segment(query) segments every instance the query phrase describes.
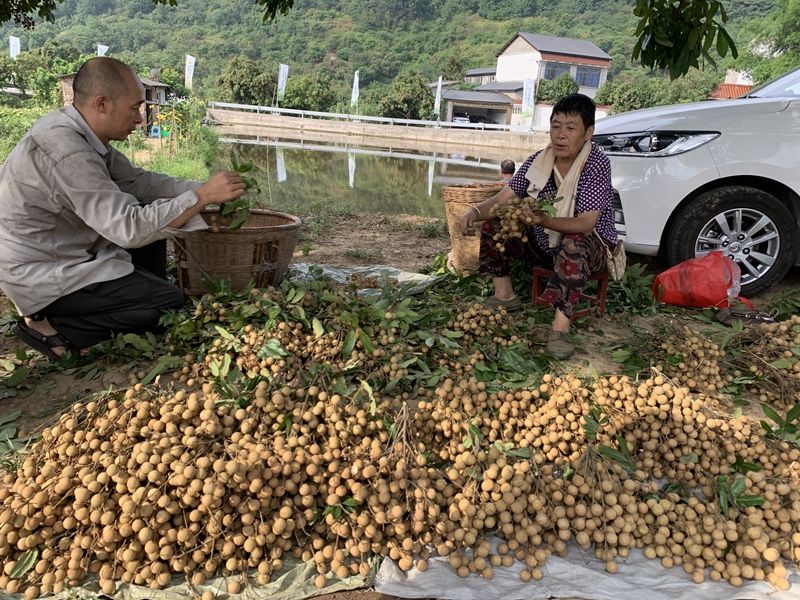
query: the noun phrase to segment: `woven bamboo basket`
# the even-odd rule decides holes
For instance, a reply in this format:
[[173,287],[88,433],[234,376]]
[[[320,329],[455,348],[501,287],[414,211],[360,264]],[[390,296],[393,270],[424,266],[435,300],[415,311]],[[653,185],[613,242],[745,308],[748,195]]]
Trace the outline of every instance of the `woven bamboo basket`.
[[234,291],[240,291],[252,283],[257,287],[263,287],[279,283],[287,269],[297,243],[301,221],[298,217],[284,213],[260,209],[251,209],[248,220],[240,229],[232,231],[227,228],[228,219],[221,217],[217,208],[202,211],[201,217],[215,229],[190,232],[171,230],[176,257],[178,285],[190,296],[199,296],[209,291],[210,283],[216,280],[227,280]]
[[501,183],[494,184],[472,184],[449,186],[443,188],[448,229],[453,247],[449,262],[453,269],[460,273],[467,274],[477,272],[479,264],[480,234],[479,228],[475,227],[464,236],[458,228],[458,223],[468,209],[473,205],[487,199],[502,190],[505,184]]

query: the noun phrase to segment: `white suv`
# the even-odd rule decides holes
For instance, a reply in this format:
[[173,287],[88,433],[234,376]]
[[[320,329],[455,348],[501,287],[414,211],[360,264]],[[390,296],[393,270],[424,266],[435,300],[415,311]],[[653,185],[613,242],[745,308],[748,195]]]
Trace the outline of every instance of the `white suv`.
[[743,296],[756,294],[781,279],[800,256],[800,68],[753,90],[743,98],[727,101],[708,101],[635,111],[597,120],[594,141],[611,157],[613,185],[618,196],[616,210],[617,228],[630,252],[662,256],[671,264],[721,249],[741,265]]

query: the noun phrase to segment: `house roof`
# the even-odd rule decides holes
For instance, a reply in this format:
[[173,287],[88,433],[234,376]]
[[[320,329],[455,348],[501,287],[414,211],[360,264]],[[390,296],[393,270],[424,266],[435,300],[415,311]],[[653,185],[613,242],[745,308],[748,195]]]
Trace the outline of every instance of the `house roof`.
[[498,81],[490,83],[484,84],[477,87],[475,91],[504,92],[510,92],[522,90],[524,87],[524,81],[504,81],[496,82]]
[[496,67],[482,67],[480,68],[475,68],[467,70],[465,74],[466,77],[475,76],[492,75],[496,74]]
[[519,32],[509,40],[497,54],[498,56],[504,52],[508,47],[517,37],[521,37],[534,48],[542,52],[600,59],[611,61],[611,56],[605,52],[593,43],[586,40],[541,35],[524,32]]
[[738,98],[750,91],[753,87],[752,85],[723,83],[716,85],[709,95],[709,98],[714,99],[731,99]]
[[[442,89],[446,89],[448,86],[452,86],[454,85],[464,83],[460,80],[442,80]],[[427,86],[433,90],[437,89],[438,81],[437,81],[427,83]]]
[[452,90],[447,90],[442,93],[445,100],[471,102],[478,102],[490,104],[512,104],[513,100],[504,94],[499,93],[476,91]]
[[[139,78],[143,85],[147,87],[158,87],[169,88],[170,86],[162,82],[160,82],[147,78],[139,76]],[[59,79],[66,79],[75,77],[76,73],[69,73],[67,74],[63,74],[58,76]]]
[[150,87],[158,87],[169,88],[170,86],[162,82],[139,76],[139,78],[143,85]]

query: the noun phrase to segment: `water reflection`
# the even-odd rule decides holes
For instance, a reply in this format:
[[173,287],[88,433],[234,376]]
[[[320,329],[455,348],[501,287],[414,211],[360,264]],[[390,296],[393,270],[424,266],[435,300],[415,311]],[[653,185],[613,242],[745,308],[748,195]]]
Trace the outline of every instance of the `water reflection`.
[[261,184],[264,205],[274,209],[303,214],[323,204],[329,209],[384,214],[412,214],[430,217],[444,217],[443,186],[477,182],[496,182],[499,178],[499,164],[494,161],[463,155],[436,155],[399,151],[274,140],[238,140],[223,138],[217,168],[229,168],[231,158],[255,165],[252,174]]

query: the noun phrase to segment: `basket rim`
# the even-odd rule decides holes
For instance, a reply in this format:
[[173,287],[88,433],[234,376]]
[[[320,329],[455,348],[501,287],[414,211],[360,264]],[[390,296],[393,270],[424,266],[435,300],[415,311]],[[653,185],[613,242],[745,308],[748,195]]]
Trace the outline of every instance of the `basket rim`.
[[[269,215],[276,216],[287,219],[289,223],[267,226],[272,230],[293,230],[299,228],[303,222],[299,217],[283,212],[260,208],[248,209],[251,214]],[[174,228],[168,227],[163,230],[171,235],[179,237],[185,236],[196,233],[207,233],[210,226],[206,228],[194,231],[186,231],[181,228]],[[198,213],[199,215],[206,214],[219,214],[222,210],[218,207],[205,208]],[[244,227],[239,231],[244,232],[251,228]]]
[[479,182],[471,183],[455,184],[443,186],[444,189],[450,188],[459,189],[473,189],[491,187],[505,187],[506,183],[504,182],[484,182],[486,183]]

